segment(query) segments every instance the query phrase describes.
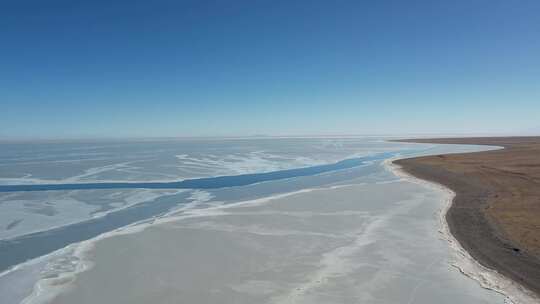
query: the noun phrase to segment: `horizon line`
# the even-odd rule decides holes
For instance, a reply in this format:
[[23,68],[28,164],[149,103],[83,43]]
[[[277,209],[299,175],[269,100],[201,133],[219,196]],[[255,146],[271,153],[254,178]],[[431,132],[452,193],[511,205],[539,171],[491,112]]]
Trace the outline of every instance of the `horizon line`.
[[273,135],[262,134],[246,135],[205,135],[183,136],[91,136],[69,137],[23,137],[19,138],[7,137],[0,137],[0,143],[16,143],[39,142],[82,142],[123,140],[128,141],[149,141],[172,140],[210,140],[215,139],[224,140],[247,139],[261,139],[310,138],[347,138],[386,137],[390,138],[395,137],[449,137],[453,136],[458,137],[498,137],[502,136],[515,137],[522,136],[529,137],[540,136],[540,132],[534,132],[530,133],[524,132],[455,132],[449,133],[412,132],[414,133],[356,133],[345,133],[341,134],[337,133],[331,134],[297,134],[281,135],[277,134]]

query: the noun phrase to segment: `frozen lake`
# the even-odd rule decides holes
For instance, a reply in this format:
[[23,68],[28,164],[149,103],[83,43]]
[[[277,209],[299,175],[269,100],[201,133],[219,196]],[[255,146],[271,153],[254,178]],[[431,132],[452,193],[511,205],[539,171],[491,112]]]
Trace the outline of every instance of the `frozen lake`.
[[[1,180],[4,185],[23,185],[102,183],[158,183],[223,176],[255,176],[321,167],[330,169],[227,187],[173,190],[141,189],[87,189],[1,193],[0,198],[1,224],[4,228],[0,248],[19,248],[12,252],[3,250],[3,265],[20,265],[0,275],[0,294],[11,303],[19,303],[26,298],[29,303],[147,303],[151,301],[157,303],[352,303],[434,303],[504,303],[504,297],[481,287],[451,266],[453,252],[439,234],[439,212],[448,198],[448,193],[399,178],[385,167],[386,160],[396,155],[414,155],[475,150],[479,147],[422,145],[391,143],[375,138],[285,138],[281,139],[256,139],[82,143],[11,144],[1,151]],[[347,159],[359,160],[351,166],[331,167]],[[31,252],[31,261],[24,263],[21,252]],[[19,256],[19,260],[9,260],[10,256]]]

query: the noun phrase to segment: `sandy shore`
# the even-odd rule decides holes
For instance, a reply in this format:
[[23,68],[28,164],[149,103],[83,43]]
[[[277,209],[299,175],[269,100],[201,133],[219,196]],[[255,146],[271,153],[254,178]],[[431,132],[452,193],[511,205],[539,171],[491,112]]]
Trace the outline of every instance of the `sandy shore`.
[[450,231],[469,254],[483,266],[493,269],[525,287],[533,297],[540,294],[540,215],[539,201],[540,195],[540,137],[517,138],[479,138],[410,140],[414,142],[431,143],[472,144],[498,145],[506,148],[501,150],[473,153],[431,156],[400,160],[396,161],[405,171],[419,178],[436,182],[449,188],[457,194],[446,216]]
[[454,254],[450,263],[464,275],[478,282],[483,288],[497,292],[505,296],[508,300],[504,303],[517,304],[530,304],[539,302],[537,296],[532,292],[521,285],[503,275],[498,272],[483,265],[469,254],[461,245],[451,232],[447,221],[446,216],[456,196],[455,192],[441,184],[417,178],[404,170],[401,166],[395,164],[395,160],[390,159],[386,164],[391,171],[402,178],[421,185],[438,190],[445,194],[444,199],[444,204],[439,213],[439,230],[442,239],[447,241]]

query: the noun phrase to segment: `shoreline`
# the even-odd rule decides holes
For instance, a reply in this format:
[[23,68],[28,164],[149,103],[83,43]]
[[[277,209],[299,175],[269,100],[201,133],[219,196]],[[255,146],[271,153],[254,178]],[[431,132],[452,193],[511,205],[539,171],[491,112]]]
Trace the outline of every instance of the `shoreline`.
[[[411,269],[403,264],[399,257],[392,261],[397,265],[401,265],[397,268],[390,268],[399,273],[404,286],[418,288],[426,279],[435,277],[445,280],[451,278],[458,278],[457,281],[451,279],[446,283],[453,283],[449,285],[439,283],[439,284],[432,287],[444,294],[455,292],[459,299],[459,294],[465,290],[473,290],[478,291],[471,299],[478,295],[478,299],[498,299],[497,303],[501,303],[505,300],[501,295],[484,290],[464,277],[455,271],[451,271],[445,262],[449,251],[444,242],[439,242],[439,236],[433,227],[438,225],[439,222],[437,217],[433,217],[433,214],[438,213],[442,205],[440,201],[446,198],[444,194],[438,191],[433,191],[417,185],[409,180],[405,180],[390,174],[392,172],[387,171],[383,163],[380,165],[381,172],[386,171],[384,176],[388,176],[391,180],[384,179],[383,184],[392,183],[397,183],[397,185],[403,185],[404,188],[398,188],[404,191],[396,191],[395,193],[400,199],[395,201],[395,197],[388,196],[388,192],[394,186],[377,186],[377,188],[369,188],[370,183],[351,184],[341,185],[334,185],[328,188],[310,188],[269,197],[252,200],[242,201],[229,205],[222,205],[207,209],[196,209],[184,216],[189,217],[195,217],[199,216],[208,217],[201,223],[207,223],[202,226],[186,223],[182,225],[178,225],[178,220],[183,217],[178,217],[158,219],[157,222],[164,223],[171,221],[177,223],[171,226],[162,226],[168,229],[176,228],[177,229],[187,229],[191,231],[204,231],[202,237],[207,233],[220,237],[227,236],[227,241],[230,236],[232,241],[239,239],[243,245],[245,243],[246,231],[250,237],[260,238],[262,234],[264,241],[275,238],[283,245],[287,244],[292,245],[291,249],[289,262],[297,265],[296,257],[298,253],[295,244],[299,241],[298,237],[305,234],[310,235],[310,238],[304,240],[310,243],[316,240],[311,238],[316,235],[318,237],[324,236],[320,241],[324,243],[328,242],[327,236],[343,238],[343,231],[348,231],[350,239],[342,240],[344,243],[336,243],[337,247],[331,246],[317,253],[315,263],[316,268],[306,268],[305,279],[295,279],[289,282],[293,285],[286,284],[275,290],[276,296],[271,298],[279,300],[277,303],[293,301],[295,297],[304,297],[310,294],[308,290],[323,288],[319,284],[328,284],[326,280],[334,280],[335,271],[345,271],[346,274],[353,269],[360,276],[356,279],[362,278],[366,271],[366,266],[359,266],[371,260],[369,257],[363,259],[366,255],[362,253],[374,252],[378,252],[377,256],[382,257],[386,257],[387,246],[380,242],[389,242],[392,246],[401,247],[394,240],[394,233],[395,229],[400,227],[407,231],[414,237],[409,248],[400,253],[408,255],[426,238],[418,235],[418,231],[410,224],[417,223],[417,219],[412,216],[405,216],[417,214],[417,208],[427,207],[428,212],[422,212],[422,219],[426,221],[429,225],[421,225],[422,229],[426,234],[423,236],[429,236],[430,245],[426,247],[421,246],[425,251],[420,255],[424,258],[417,257],[410,260],[411,265],[417,265]],[[344,197],[354,198],[362,194],[367,197],[378,197],[377,193],[381,195],[380,197],[384,199],[379,203],[388,202],[392,204],[387,207],[393,207],[388,210],[384,208],[377,211],[366,218],[367,222],[358,221],[366,216],[370,209],[357,204],[354,199],[350,200],[348,199],[343,201],[344,206],[328,206],[323,199],[318,203],[322,209],[317,208],[313,209],[313,198],[319,198],[318,193],[310,194],[307,198],[304,194],[316,191],[322,191],[325,193],[332,189],[351,188],[350,193]],[[328,221],[334,223],[336,231],[323,229],[319,232],[320,224],[316,221],[310,223],[317,228],[314,232],[311,228],[305,226],[304,216],[300,216],[296,221],[291,222],[287,220],[283,222],[272,220],[262,224],[258,231],[251,231],[250,225],[246,226],[245,223],[256,221],[260,216],[269,217],[268,210],[274,210],[275,214],[272,216],[282,217],[287,211],[294,210],[298,212],[308,211],[311,216],[338,216],[339,221]],[[107,266],[101,266],[101,271],[99,265],[107,261],[107,256],[114,258],[114,254],[95,255],[87,250],[92,251],[92,247],[98,243],[87,243],[77,250],[78,255],[84,259],[80,261],[85,266],[78,268],[79,272],[70,274],[74,276],[91,268],[93,272],[78,277],[80,286],[89,286],[88,283],[92,284],[99,282],[99,278],[103,275],[107,273]],[[41,299],[57,299],[59,303],[72,303],[74,298],[78,298],[80,294],[67,295],[65,292],[60,298],[55,298],[55,294],[60,295],[64,289],[75,288],[71,283],[63,284],[56,284],[52,283],[50,287],[49,284],[38,285],[34,296],[41,296]],[[409,276],[412,270],[417,270],[420,275],[426,266],[425,262],[427,257],[435,259],[430,265],[440,265],[434,268],[433,273],[430,272],[421,278],[415,278],[415,282],[411,281]],[[242,277],[240,281],[236,282],[233,286],[237,286],[255,288],[259,286],[265,290],[269,286],[279,287],[271,284],[262,284],[263,280],[255,281],[263,285],[251,285],[254,281]],[[113,247],[105,247],[101,242],[101,252],[103,253],[104,248],[113,248],[117,246],[124,248],[130,246],[134,240],[130,240],[122,237],[114,242],[109,240],[108,244]],[[243,218],[246,216],[255,216],[251,220],[247,220],[244,224],[238,223],[238,230],[233,229],[229,216],[239,216]],[[349,224],[355,224],[351,227],[342,227],[342,216],[350,217],[349,212],[359,212],[355,215],[360,217],[349,218]],[[146,233],[146,237],[156,236],[165,231],[156,226],[152,230]],[[403,295],[399,298],[403,298],[409,297],[410,302],[415,298],[415,294],[410,294],[408,289],[404,288]],[[371,292],[382,291],[386,289],[379,285],[380,281],[373,289],[368,288],[366,292]],[[143,227],[133,227],[122,232],[119,234],[134,232],[133,230],[146,229]],[[261,207],[275,200],[279,201],[277,207]],[[386,262],[382,259],[377,259],[380,261],[382,269],[380,271],[389,273],[390,269],[384,270]],[[393,226],[397,221],[393,221],[400,218],[407,218],[406,222]],[[261,250],[259,246],[254,246],[256,256],[267,250]],[[332,201],[343,196],[340,189],[336,194],[340,194],[338,197],[330,196],[325,199],[327,200],[333,197]],[[40,303],[39,299],[33,299],[29,298],[25,303]],[[291,238],[294,242],[281,243],[284,237]],[[87,253],[91,253],[92,258],[85,263],[84,258]],[[469,289],[456,289],[464,283]],[[374,283],[378,282],[376,271],[371,278],[375,279]],[[331,289],[335,292],[341,295],[341,289]],[[260,297],[267,297],[267,292],[261,292]],[[304,209],[295,207],[295,204],[302,204]],[[241,209],[235,210],[235,207],[248,207],[248,209]],[[351,285],[354,291],[358,286],[356,283]],[[147,278],[143,277],[141,283],[146,284]],[[271,241],[268,248],[276,248]],[[246,265],[241,258],[238,265]],[[238,256],[238,252],[234,251],[231,256]],[[176,230],[170,230],[174,235],[178,235]],[[284,263],[285,270],[291,267]],[[84,290],[79,287],[79,291],[84,295]],[[243,251],[250,248],[239,247]],[[130,263],[126,263],[123,267],[129,267]],[[295,223],[301,226],[288,226]],[[156,268],[153,262],[149,267]],[[227,278],[226,282],[229,282],[230,277],[227,274]],[[237,292],[246,292],[241,290],[233,289]],[[116,243],[123,240],[128,243]],[[282,255],[276,255],[280,261]],[[394,299],[394,296],[390,295],[388,299]],[[133,261],[137,261],[138,257],[134,257]],[[430,296],[429,292],[422,296]],[[414,191],[412,192],[406,192],[406,189]],[[186,257],[192,257],[188,252]],[[96,256],[101,257],[101,259],[96,260]],[[181,263],[178,269],[183,269]],[[253,295],[249,291],[246,295]],[[177,270],[170,273],[179,273]],[[328,286],[337,286],[332,283]],[[375,243],[380,244],[374,248]],[[296,268],[291,274],[297,272]],[[359,194],[358,189],[363,189]],[[374,202],[375,206],[380,202]],[[303,246],[306,248],[312,248],[309,246]],[[165,252],[171,252],[171,250],[165,250]],[[143,246],[142,248],[148,248],[148,246]],[[286,197],[291,197],[292,201]],[[291,202],[296,202],[292,206]],[[193,235],[190,231],[188,235]],[[109,233],[109,237],[114,236]],[[201,242],[198,238],[196,242]],[[352,268],[348,266],[356,265]],[[203,272],[203,277],[207,276]],[[445,289],[450,287],[450,291]],[[189,262],[190,258],[185,259]],[[410,193],[404,196],[404,193]],[[165,262],[170,259],[164,259]],[[394,301],[388,301],[389,304]],[[421,192],[420,196],[416,195]],[[471,303],[480,303],[480,301],[476,302]],[[151,225],[143,225],[148,227]],[[352,230],[349,228],[357,228]],[[237,235],[238,231],[241,235]],[[251,270],[251,266],[247,268]],[[295,278],[294,274],[291,278]],[[243,283],[251,283],[247,285]],[[212,221],[213,225],[209,224]],[[116,280],[120,282],[123,280]]]
[[[535,188],[526,182],[524,170],[533,183],[537,177],[537,172],[526,168],[536,168],[540,160],[536,153],[540,143],[540,138],[518,137],[520,138],[464,138],[403,140],[404,142],[446,144],[467,144],[500,146],[504,149],[470,153],[448,154],[399,159],[394,161],[393,165],[399,166],[405,174],[425,183],[441,186],[451,191],[455,194],[443,218],[449,233],[454,240],[453,245],[465,261],[469,258],[469,263],[453,265],[466,275],[478,281],[483,287],[488,286],[508,296],[513,303],[535,303],[539,302],[538,275],[540,269],[534,246],[525,247],[517,232],[527,231],[529,222],[514,215],[526,212],[533,213],[522,205],[527,198],[538,199],[537,195],[528,190]],[[467,270],[472,266],[477,270],[471,272]],[[508,218],[515,220],[509,223]]]
[[[128,234],[144,230],[150,226],[149,223],[143,223],[139,225],[130,225],[101,235],[95,238],[76,244],[75,248],[70,246],[74,256],[77,257],[79,262],[74,269],[52,280],[48,279],[40,280],[36,285],[33,293],[26,298],[23,303],[42,303],[53,298],[64,288],[69,287],[55,284],[54,281],[70,281],[80,273],[92,268],[93,264],[87,255],[97,241],[117,235]],[[219,215],[228,208],[246,205],[254,206],[285,197],[302,193],[352,186],[347,184],[345,185],[334,185],[327,188],[309,188],[291,192],[283,193],[267,197],[238,202],[226,205],[219,205],[203,209],[195,209],[191,210],[185,214],[178,216],[173,215],[156,218],[152,223],[164,223],[192,217]],[[448,207],[452,199],[452,192],[446,188],[439,185],[434,184],[409,176],[396,166],[390,170],[394,174],[399,178],[403,178],[410,182],[418,184],[420,183],[428,186],[435,187],[444,192],[443,197],[445,201],[444,207]],[[385,159],[381,164],[384,169],[388,168],[394,158]],[[442,228],[443,218],[439,217],[439,224],[441,224],[439,232],[443,233]],[[446,208],[437,213],[442,215]],[[530,303],[528,302],[515,302],[518,303]],[[405,176],[403,176],[399,173],[407,175]]]
[[439,223],[438,231],[441,235],[441,239],[447,242],[454,256],[450,262],[450,265],[455,268],[465,276],[477,282],[481,287],[498,293],[504,296],[513,304],[524,304],[535,303],[539,300],[536,296],[515,282],[499,273],[495,270],[485,267],[476,260],[463,248],[459,242],[451,232],[446,219],[447,212],[451,207],[456,194],[455,192],[441,184],[427,180],[421,179],[414,176],[405,171],[403,167],[393,162],[403,158],[391,158],[384,162],[384,166],[395,175],[410,182],[418,184],[444,193],[444,199],[443,204],[437,215]]

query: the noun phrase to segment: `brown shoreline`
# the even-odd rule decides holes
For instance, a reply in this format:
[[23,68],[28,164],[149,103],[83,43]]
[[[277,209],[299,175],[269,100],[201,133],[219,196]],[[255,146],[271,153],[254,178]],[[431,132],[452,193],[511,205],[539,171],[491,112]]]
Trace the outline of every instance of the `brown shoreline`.
[[505,149],[471,153],[450,154],[403,159],[394,162],[399,165],[407,172],[416,177],[442,184],[455,192],[456,196],[446,216],[451,233],[472,256],[483,265],[495,270],[525,287],[540,297],[540,137],[488,137],[484,138],[451,138],[399,140],[405,142],[449,144],[467,144],[501,146]]

